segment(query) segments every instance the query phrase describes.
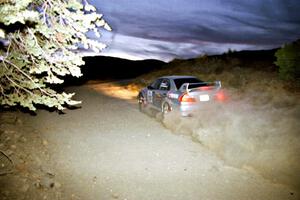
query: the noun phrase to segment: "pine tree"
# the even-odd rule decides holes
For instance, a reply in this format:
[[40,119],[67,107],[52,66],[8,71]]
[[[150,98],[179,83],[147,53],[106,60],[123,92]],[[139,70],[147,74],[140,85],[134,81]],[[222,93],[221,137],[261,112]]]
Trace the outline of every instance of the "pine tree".
[[73,93],[58,92],[51,88],[55,84],[59,84],[63,83],[63,76],[70,75],[76,77],[81,76],[81,71],[79,66],[83,65],[82,55],[76,53],[80,47],[99,52],[106,46],[97,40],[88,38],[86,33],[93,30],[96,36],[100,36],[99,29],[100,27],[108,30],[112,30],[100,14],[97,13],[95,7],[91,5],[85,0],[0,0],[0,40],[2,44],[0,48],[0,107],[5,105],[12,106],[20,105],[34,111],[37,104],[41,104],[61,110],[67,105],[74,105],[81,102],[72,100]]

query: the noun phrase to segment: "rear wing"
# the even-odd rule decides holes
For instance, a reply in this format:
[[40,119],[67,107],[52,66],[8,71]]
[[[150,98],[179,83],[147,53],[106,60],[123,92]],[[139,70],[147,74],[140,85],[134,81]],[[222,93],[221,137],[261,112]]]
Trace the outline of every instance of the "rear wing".
[[209,82],[193,83],[184,83],[180,88],[181,91],[185,91],[184,90],[188,93],[192,91],[193,90],[203,90],[201,89],[210,90],[219,90],[222,86],[221,81],[215,81],[213,82]]

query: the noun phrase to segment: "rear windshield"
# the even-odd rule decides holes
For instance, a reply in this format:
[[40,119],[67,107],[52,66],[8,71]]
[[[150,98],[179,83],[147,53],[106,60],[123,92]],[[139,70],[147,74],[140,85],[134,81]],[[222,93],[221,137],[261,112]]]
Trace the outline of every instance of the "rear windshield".
[[203,86],[203,81],[200,80],[196,78],[180,78],[178,79],[174,79],[174,83],[175,83],[177,89],[178,89],[185,83],[198,83],[200,84],[195,84],[194,86],[194,84],[188,87],[191,88]]

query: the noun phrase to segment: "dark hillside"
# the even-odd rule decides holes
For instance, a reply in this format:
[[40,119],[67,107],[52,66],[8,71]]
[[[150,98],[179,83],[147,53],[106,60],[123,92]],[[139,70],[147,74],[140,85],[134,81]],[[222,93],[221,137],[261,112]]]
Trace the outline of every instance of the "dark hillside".
[[161,61],[156,60],[152,60],[134,61],[124,59],[108,57],[86,57],[84,59],[86,63],[84,67],[82,67],[83,72],[86,77],[93,80],[96,79],[104,79],[108,78],[117,79],[134,78],[140,75],[151,71],[155,69],[160,69],[165,63]]
[[197,58],[185,60],[179,60],[175,59],[174,61],[170,62],[170,67],[181,65],[187,64],[191,66],[202,66],[204,65],[209,68],[212,67],[216,67],[215,65],[220,65],[217,67],[220,71],[220,68],[230,68],[234,67],[249,68],[253,68],[262,71],[277,71],[278,67],[274,63],[276,59],[275,55],[276,49],[271,50],[249,51],[230,51],[221,55],[217,55],[203,56]]
[[89,80],[102,80],[100,81],[110,80],[131,79],[154,70],[161,69],[162,66],[167,63],[157,60],[151,60],[133,61],[124,59],[109,57],[99,56],[94,57],[84,57],[85,65],[81,67],[82,72],[83,76],[79,78],[68,77],[66,81],[66,85],[75,85],[82,84]]
[[[135,81],[140,85],[148,84],[153,78],[164,75],[172,75],[177,74],[194,75],[199,77],[205,80],[213,80],[217,78],[221,79],[224,84],[230,87],[240,88],[250,81],[260,80],[259,78],[254,76],[255,74],[260,73],[259,77],[260,76],[265,76],[261,74],[267,73],[269,78],[270,77],[276,78],[278,71],[278,67],[273,63],[276,61],[276,57],[274,55],[277,49],[272,50],[250,51],[230,52],[219,55],[202,56],[197,58],[185,60],[176,59],[165,65],[160,69],[154,70],[153,72],[143,75]],[[252,74],[253,76],[248,76]]]

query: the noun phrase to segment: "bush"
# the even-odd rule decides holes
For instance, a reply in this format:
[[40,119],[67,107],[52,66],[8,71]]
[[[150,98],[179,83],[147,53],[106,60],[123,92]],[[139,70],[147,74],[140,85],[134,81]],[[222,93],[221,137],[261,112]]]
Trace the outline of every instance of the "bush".
[[275,63],[279,68],[279,75],[281,79],[286,80],[293,81],[297,81],[298,86],[300,82],[299,77],[300,79],[300,40],[297,40],[297,41],[291,44],[284,45],[284,46],[275,53],[277,60]]

